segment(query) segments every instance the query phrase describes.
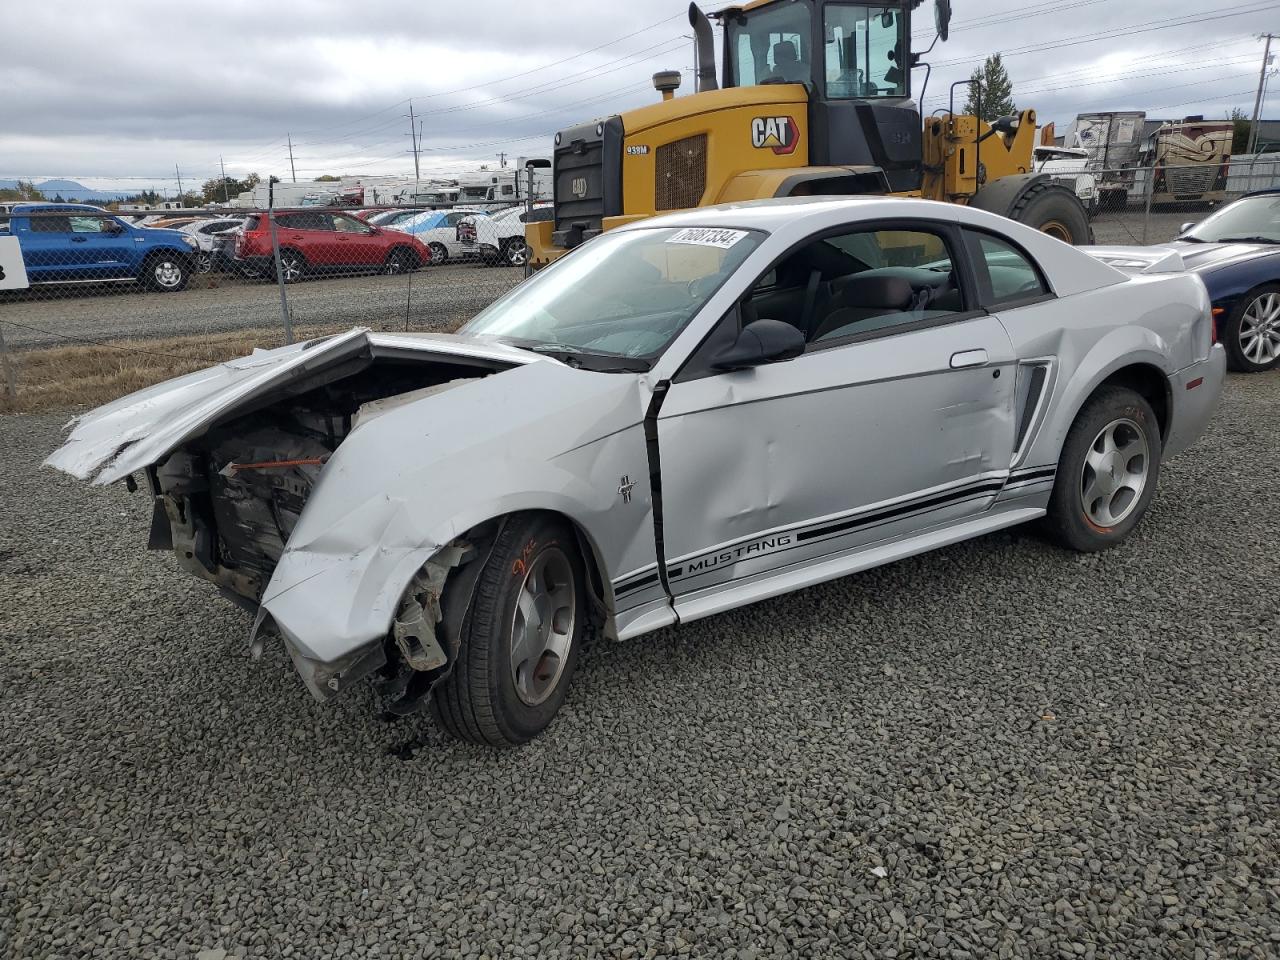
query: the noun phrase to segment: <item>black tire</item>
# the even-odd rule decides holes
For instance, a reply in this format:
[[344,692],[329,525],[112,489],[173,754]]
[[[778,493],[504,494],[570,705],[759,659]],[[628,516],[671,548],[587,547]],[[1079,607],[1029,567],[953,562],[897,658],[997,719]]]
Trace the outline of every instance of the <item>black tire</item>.
[[286,284],[297,283],[305,277],[308,267],[305,257],[298,251],[286,248],[280,250],[280,271]]
[[[1063,547],[1082,552],[1098,552],[1121,544],[1142,520],[1155,493],[1159,478],[1162,444],[1159,426],[1153,410],[1144,398],[1128,388],[1103,387],[1092,396],[1079,413],[1065,440],[1045,523],[1050,536]],[[1086,473],[1087,458],[1096,450],[1095,443],[1109,426],[1121,421],[1127,425],[1122,428],[1131,433],[1130,424],[1136,426],[1146,444],[1145,484],[1124,506],[1126,514],[1117,522],[1108,526],[1097,524],[1089,515],[1084,501],[1091,474]]]
[[178,292],[186,288],[192,273],[191,263],[186,257],[168,253],[160,253],[149,256],[144,265],[141,280],[147,288],[153,291],[165,293]]
[[388,275],[396,275],[412,271],[419,267],[418,257],[409,249],[402,247],[396,247],[388,253],[383,265],[382,273]]
[[448,261],[449,257],[448,249],[442,244],[438,242],[434,242],[428,245],[431,253],[431,261],[432,265],[442,265]]
[[523,238],[515,237],[505,241],[502,251],[502,262],[509,266],[523,267],[527,261],[529,253],[529,249],[526,242]]
[[[510,747],[529,742],[550,724],[564,701],[585,632],[585,576],[574,533],[564,522],[544,514],[524,514],[511,518],[503,528],[476,583],[470,608],[464,620],[459,654],[450,674],[435,688],[429,707],[439,727],[459,739],[493,747]],[[569,648],[546,700],[531,705],[519,694],[512,668],[513,632],[518,601],[524,588],[526,573],[555,551],[566,561],[573,577],[573,618]]]
[[1033,185],[1014,204],[1008,215],[1012,219],[1073,245],[1085,245],[1092,243],[1092,235],[1087,211],[1074,192],[1061,184],[1050,182],[1041,182]]
[[[1272,370],[1280,364],[1280,352],[1269,360],[1253,360],[1246,354],[1246,346],[1242,339],[1242,330],[1246,316],[1257,304],[1261,310],[1266,297],[1275,297],[1272,307],[1280,306],[1280,284],[1272,283],[1257,287],[1240,298],[1222,326],[1220,336],[1226,351],[1230,369],[1237,372],[1256,373]],[[1270,329],[1280,336],[1280,326],[1275,326]]]

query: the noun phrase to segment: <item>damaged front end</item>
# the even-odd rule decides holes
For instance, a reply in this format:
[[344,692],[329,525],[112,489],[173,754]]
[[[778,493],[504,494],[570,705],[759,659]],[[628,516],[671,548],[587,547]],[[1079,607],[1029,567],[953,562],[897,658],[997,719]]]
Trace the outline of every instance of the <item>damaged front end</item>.
[[[446,593],[469,578],[450,576],[485,550],[483,530],[478,541],[426,542],[405,516],[414,508],[400,499],[371,495],[369,482],[355,483],[361,497],[331,497],[319,530],[297,536],[305,508],[319,488],[332,479],[339,489],[355,475],[397,470],[397,450],[383,436],[343,464],[334,458],[347,439],[381,418],[405,414],[411,405],[540,359],[504,346],[354,332],[335,339],[258,355],[128,397],[81,419],[66,444],[47,463],[98,483],[132,478],[138,468],[146,473],[154,503],[149,548],[173,551],[180,565],[257,615],[249,643],[258,656],[271,635],[280,637],[310,692],[323,701],[376,672],[393,701],[391,713],[406,713],[418,706],[450,668],[459,644],[444,633]],[[430,444],[437,431],[424,419],[419,430],[383,431],[396,442]]]

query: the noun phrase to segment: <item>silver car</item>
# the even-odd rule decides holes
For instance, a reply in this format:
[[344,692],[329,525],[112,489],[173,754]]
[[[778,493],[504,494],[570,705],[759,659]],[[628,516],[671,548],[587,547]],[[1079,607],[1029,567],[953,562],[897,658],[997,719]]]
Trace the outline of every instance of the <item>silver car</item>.
[[1198,277],[1145,264],[1132,276],[1033,230],[967,207],[893,198],[812,198],[711,207],[636,223],[590,240],[486,309],[456,335],[350,333],[245,357],[123,398],[83,417],[49,464],[100,484],[144,477],[155,505],[149,546],[174,551],[179,564],[253,610],[252,649],[280,638],[310,691],[322,701],[374,676],[396,715],[428,705],[442,727],[460,737],[492,745],[521,744],[545,729],[562,703],[583,641],[593,634],[620,641],[1042,517],[1052,537],[1070,550],[1097,551],[1124,542],[1152,502],[1162,461],[1186,449],[1206,427],[1223,389],[1225,354],[1213,341],[1209,299]]

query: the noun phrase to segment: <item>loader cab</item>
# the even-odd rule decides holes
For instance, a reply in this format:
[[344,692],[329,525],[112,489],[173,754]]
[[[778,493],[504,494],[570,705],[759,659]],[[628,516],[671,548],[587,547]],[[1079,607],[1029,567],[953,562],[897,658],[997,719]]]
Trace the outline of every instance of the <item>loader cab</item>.
[[722,76],[726,88],[785,83],[805,84],[809,92],[810,164],[822,166],[872,166],[884,169],[892,192],[918,191],[921,184],[922,124],[918,106],[911,96],[911,12],[922,0],[901,0],[868,4],[806,0],[766,0],[724,9],[717,14],[724,32]]

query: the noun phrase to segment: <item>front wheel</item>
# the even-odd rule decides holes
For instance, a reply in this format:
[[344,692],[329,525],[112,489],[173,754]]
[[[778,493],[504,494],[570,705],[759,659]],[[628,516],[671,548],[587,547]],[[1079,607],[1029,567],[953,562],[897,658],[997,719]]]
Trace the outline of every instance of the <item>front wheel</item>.
[[1098,391],[1085,405],[1066,436],[1047,516],[1048,531],[1062,546],[1082,552],[1098,552],[1122,543],[1146,514],[1158,481],[1162,446],[1160,432],[1154,412],[1145,399],[1127,388],[1107,387]]
[[1254,290],[1242,297],[1230,314],[1221,333],[1231,369],[1239,372],[1256,373],[1274,369],[1280,362],[1280,284],[1269,284]]
[[386,275],[396,275],[408,272],[416,268],[416,259],[408,250],[401,248],[396,248],[389,253],[384,263],[382,273]]
[[145,284],[151,289],[160,292],[178,292],[186,287],[191,275],[190,265],[179,257],[167,254],[154,256],[147,264],[143,279]]
[[469,614],[465,619],[461,647],[451,673],[441,683],[431,699],[431,711],[438,725],[457,738],[498,748],[526,743],[545,729],[563,704],[585,630],[585,583],[583,566],[573,531],[562,521],[539,513],[513,516],[503,528],[476,584]]
[[443,265],[449,258],[448,249],[441,243],[436,242],[430,244],[429,247],[431,254],[431,261],[432,265]]
[[1091,243],[1091,233],[1088,214],[1084,206],[1072,190],[1055,183],[1040,183],[1031,187],[1018,201],[1010,212],[1010,218],[1072,245],[1085,245]]
[[522,238],[516,238],[506,242],[503,251],[503,260],[508,266],[523,267],[528,260],[529,250],[527,243]]

